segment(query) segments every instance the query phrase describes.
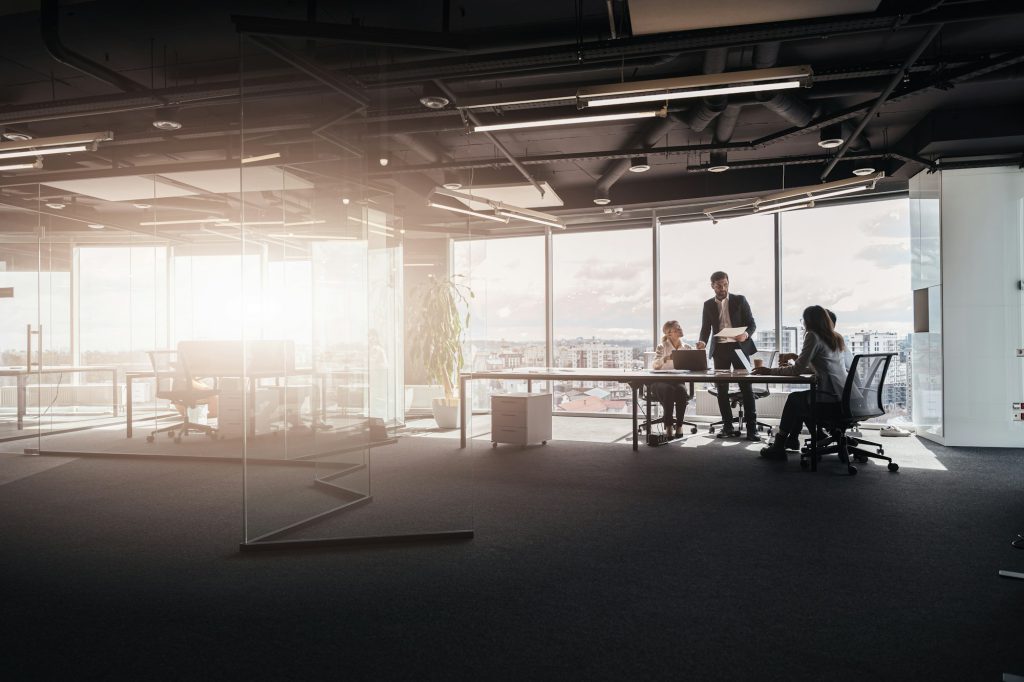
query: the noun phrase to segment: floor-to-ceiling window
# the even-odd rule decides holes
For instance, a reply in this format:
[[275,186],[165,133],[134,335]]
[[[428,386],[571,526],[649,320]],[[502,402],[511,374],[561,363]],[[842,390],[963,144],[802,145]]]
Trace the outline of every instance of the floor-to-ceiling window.
[[897,354],[889,369],[882,401],[888,413],[876,421],[909,421],[910,335],[913,329],[910,245],[909,201],[902,198],[855,203],[782,213],[782,252],[781,256],[783,320],[789,350],[797,350],[802,338],[801,315],[805,306],[817,304],[832,310],[837,315],[837,329],[844,337],[852,353],[892,352]]
[[[556,366],[575,368],[632,369],[642,365],[645,351],[651,346],[651,325],[653,304],[651,228],[559,234],[553,237],[553,301],[554,317],[552,357]],[[627,412],[630,408],[628,387],[617,381],[557,382],[552,388],[555,411],[594,414]]]

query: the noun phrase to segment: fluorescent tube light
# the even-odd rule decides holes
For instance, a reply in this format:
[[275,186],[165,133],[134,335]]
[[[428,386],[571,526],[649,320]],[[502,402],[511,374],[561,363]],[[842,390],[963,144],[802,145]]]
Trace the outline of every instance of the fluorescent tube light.
[[29,169],[42,169],[42,161],[37,159],[35,162],[27,163],[19,163],[4,165],[0,165],[0,171],[24,170]]
[[427,205],[429,207],[442,209],[462,214],[499,222],[506,224],[509,222],[508,218],[492,215],[439,203],[428,200]]
[[404,263],[402,267],[435,267],[435,263]]
[[0,143],[0,158],[11,158],[83,151],[92,148],[94,151],[99,142],[113,139],[113,133],[106,131],[21,140],[14,140]]
[[278,152],[274,152],[276,153],[272,153],[259,156],[253,156],[241,159],[241,163],[245,164],[250,163],[278,158],[282,155]]
[[328,235],[306,234],[280,233],[271,233],[266,236],[277,238],[305,239],[308,240],[355,240],[357,237],[350,236]]
[[635,112],[625,112],[593,116],[581,116],[510,123],[479,125],[473,126],[473,132],[481,132],[505,130],[535,128],[592,123],[658,117],[664,117],[666,113],[665,108],[658,110]]
[[230,220],[226,218],[207,218],[203,219],[176,220],[154,221],[144,221],[139,223],[140,226],[156,226],[175,225],[198,224],[214,223],[219,224],[230,223]]
[[755,211],[760,213],[769,212],[773,209],[793,204],[801,203],[810,200],[817,200],[840,196],[861,191],[868,189],[868,184],[861,184],[859,185],[845,188],[823,193],[808,193],[804,196],[792,199],[771,203],[763,203],[755,205]]
[[780,90],[798,88],[802,85],[799,81],[786,81],[774,83],[765,83],[741,85],[657,93],[656,94],[634,95],[593,99],[584,101],[587,107],[596,107],[653,102],[720,95]]
[[760,210],[758,214],[771,214],[788,211],[814,207],[815,203],[812,199],[809,201],[805,201],[801,203],[793,205],[781,206],[765,210]]
[[517,219],[565,230],[565,225],[555,220],[551,220],[521,213],[505,210],[498,210],[495,215],[503,216],[512,219]]
[[581,87],[577,92],[577,97],[582,100],[602,100],[612,97],[683,91],[708,90],[725,87],[738,86],[749,86],[772,81],[787,81],[806,82],[813,76],[813,71],[808,65],[791,67],[781,67],[670,78]]
[[73,145],[69,146],[57,147],[31,150],[27,150],[0,152],[0,159],[15,158],[21,158],[25,157],[84,151],[89,147],[85,145]]

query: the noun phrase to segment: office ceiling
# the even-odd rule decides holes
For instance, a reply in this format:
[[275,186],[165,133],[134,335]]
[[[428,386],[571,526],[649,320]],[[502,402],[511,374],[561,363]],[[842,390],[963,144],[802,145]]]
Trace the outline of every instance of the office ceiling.
[[[48,219],[71,230],[99,218],[130,228],[138,222],[128,205],[147,193],[139,178],[157,187],[146,200],[165,217],[207,215],[237,220],[244,206],[249,220],[271,210],[296,221],[347,199],[395,210],[409,232],[452,233],[510,229],[426,207],[426,194],[444,182],[499,189],[576,224],[642,220],[648,208],[688,205],[850,177],[855,168],[869,167],[887,172],[876,192],[898,191],[921,169],[987,163],[1019,163],[1024,149],[1024,41],[1024,4],[1014,0],[892,2],[885,0],[678,3],[665,0],[553,0],[225,1],[158,3],[40,1],[40,11],[25,3],[5,4],[0,30],[0,127],[7,135],[56,136],[97,130],[114,134],[94,151],[44,156],[41,168],[0,172],[0,229],[11,229],[39,201],[65,203],[65,209],[47,209]],[[741,94],[669,101],[663,118],[480,133],[470,131],[472,124],[580,116],[574,97],[580,87],[804,64],[813,70],[810,86],[791,91]],[[847,141],[864,121],[864,128],[847,146],[826,150],[818,145],[822,128],[838,125]],[[236,193],[240,157],[281,156],[246,165],[254,183],[241,198]],[[284,164],[289,201],[273,194],[275,180],[255,169]],[[725,152],[729,171],[710,173],[711,155]],[[630,159],[645,154],[651,170],[629,173]],[[177,120],[180,130],[159,130],[151,125],[156,118]],[[474,108],[467,105],[525,100],[531,103]],[[422,105],[424,96],[448,103],[437,110]],[[78,219],[59,222],[73,210]]]

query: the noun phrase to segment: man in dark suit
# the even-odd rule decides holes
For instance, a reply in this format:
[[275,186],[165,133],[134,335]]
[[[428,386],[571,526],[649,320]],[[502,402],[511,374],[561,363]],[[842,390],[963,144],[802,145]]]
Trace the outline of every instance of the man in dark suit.
[[[714,297],[706,301],[703,306],[702,325],[697,348],[704,349],[710,337],[710,350],[715,369],[744,368],[734,350],[739,349],[748,357],[757,351],[750,336],[757,329],[748,301],[741,295],[729,295],[729,278],[725,272],[717,271],[711,275],[711,286],[715,293]],[[719,406],[724,424],[718,438],[738,437],[741,433],[733,427],[733,416],[728,394],[728,382],[716,382]],[[751,385],[747,383],[740,383],[740,389],[742,396],[747,440],[760,441],[756,426],[756,405]],[[715,334],[725,328],[745,328],[744,332],[728,340],[715,338]]]

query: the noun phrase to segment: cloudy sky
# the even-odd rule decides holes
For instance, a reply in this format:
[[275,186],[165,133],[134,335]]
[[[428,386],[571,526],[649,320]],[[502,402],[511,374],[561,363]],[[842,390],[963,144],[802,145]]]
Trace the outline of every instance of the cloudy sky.
[[[908,333],[912,325],[908,205],[906,198],[789,212],[783,215],[783,323],[798,327],[803,307],[819,303],[835,311],[844,334],[863,329]],[[649,339],[652,321],[650,229],[554,235],[554,310],[556,338]],[[702,302],[712,295],[708,277],[715,269],[729,272],[733,292],[746,295],[761,329],[774,327],[773,262],[773,219],[769,216],[753,216],[737,219],[662,227],[661,303],[663,317],[681,321],[687,337],[696,337],[699,329]],[[470,276],[476,294],[472,337],[478,340],[543,341],[544,305],[543,239],[536,237],[458,243],[456,247],[456,271]]]

